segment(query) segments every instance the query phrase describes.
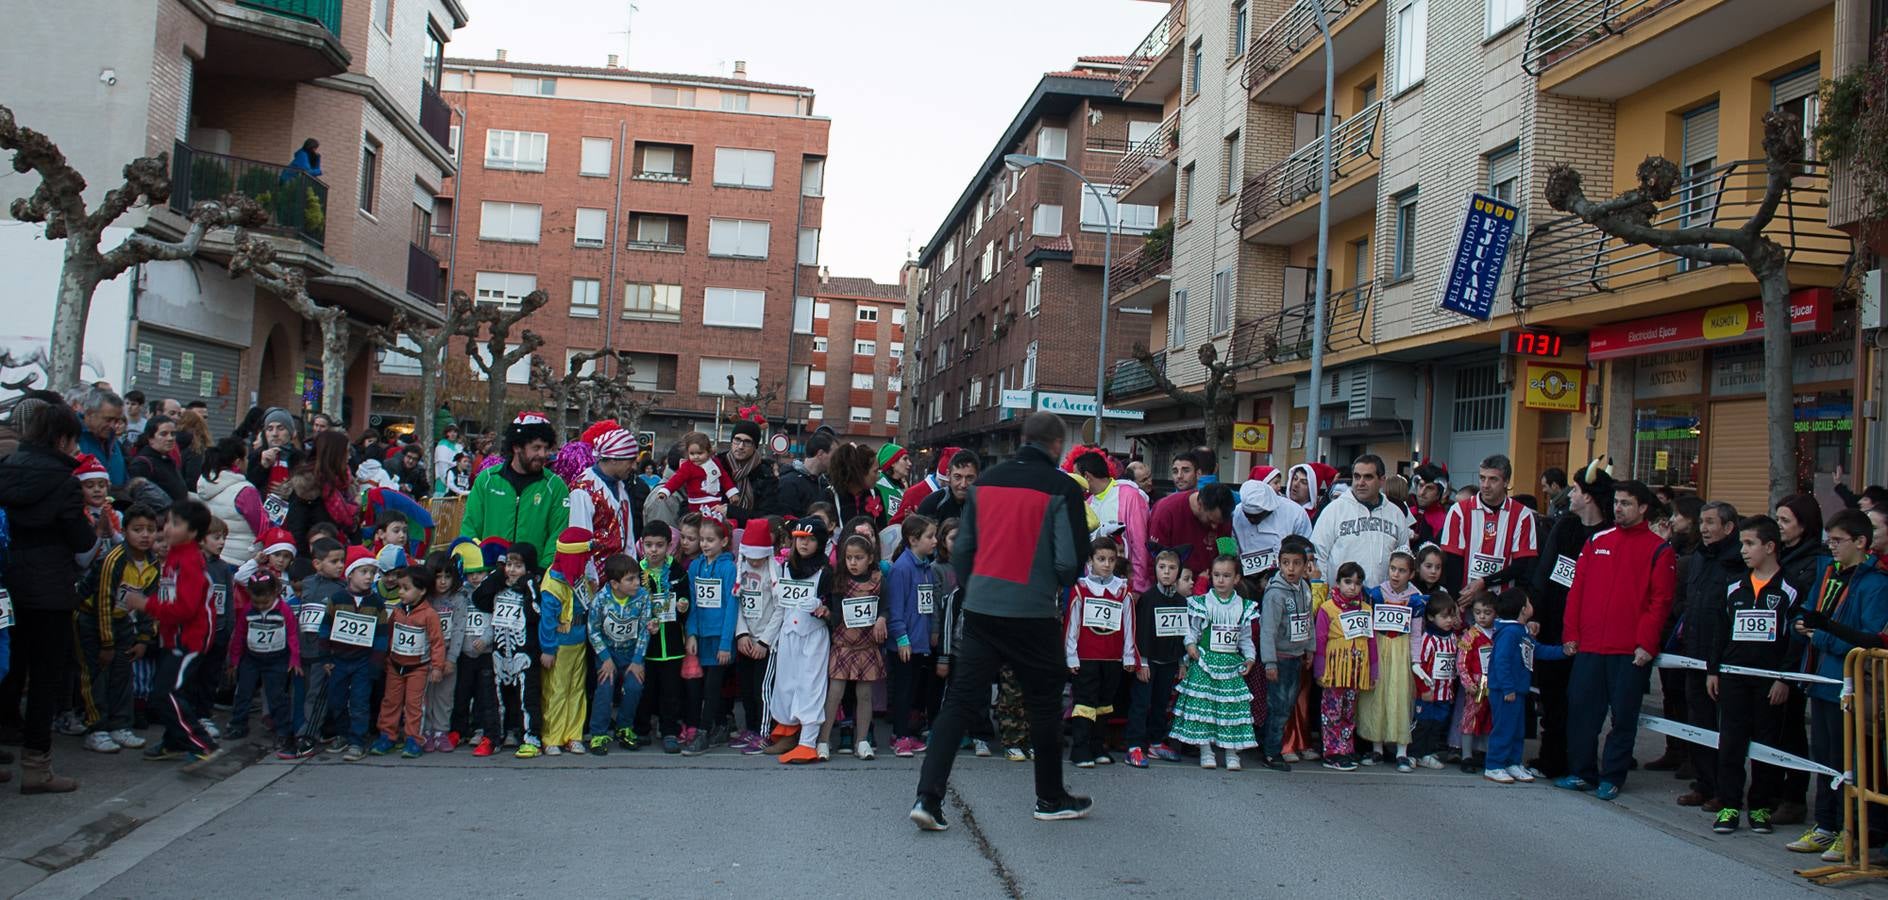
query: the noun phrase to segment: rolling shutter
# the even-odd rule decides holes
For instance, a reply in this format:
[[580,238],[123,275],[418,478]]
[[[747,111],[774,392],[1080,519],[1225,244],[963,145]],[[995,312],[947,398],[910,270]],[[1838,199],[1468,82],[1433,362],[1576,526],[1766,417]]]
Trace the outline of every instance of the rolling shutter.
[[1768,509],[1767,429],[1752,426],[1767,419],[1764,398],[1740,400],[1715,402],[1710,405],[1707,435],[1706,462],[1702,496],[1731,503],[1742,514],[1752,514]]
[[1813,64],[1802,69],[1779,77],[1772,81],[1772,108],[1776,108],[1818,92],[1820,83],[1818,66]]
[[1683,121],[1682,164],[1688,167],[1696,163],[1714,160],[1718,154],[1718,105],[1714,103],[1686,114]]
[[208,424],[213,437],[220,438],[233,432],[239,417],[236,401],[240,356],[239,351],[194,337],[145,325],[138,327],[129,382],[132,388],[142,391],[153,405],[161,399],[176,399],[185,406],[196,399],[208,403]]

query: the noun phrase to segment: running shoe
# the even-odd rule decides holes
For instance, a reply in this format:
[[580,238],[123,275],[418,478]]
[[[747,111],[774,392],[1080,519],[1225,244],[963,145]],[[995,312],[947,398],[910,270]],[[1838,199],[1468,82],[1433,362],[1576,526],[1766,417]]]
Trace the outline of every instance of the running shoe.
[[946,831],[949,826],[941,810],[941,806],[937,800],[926,797],[919,797],[914,804],[908,817],[923,831]]
[[401,755],[402,758],[411,759],[419,758],[425,751],[420,741],[416,738],[410,736],[405,740]]
[[611,740],[608,734],[600,734],[590,738],[589,745],[589,751],[594,754],[599,755],[606,755],[609,753]]
[[1713,831],[1719,834],[1732,834],[1738,830],[1740,822],[1740,813],[1738,809],[1726,807],[1720,810],[1715,820]]
[[1838,839],[1836,832],[1826,831],[1817,827],[1810,827],[1796,840],[1786,845],[1786,849],[1795,852],[1820,852],[1828,849],[1835,844]]
[[992,749],[987,741],[980,739],[975,739],[973,742],[974,755],[978,757],[982,757],[986,758],[992,756]]
[[1772,812],[1767,809],[1752,809],[1746,814],[1752,832],[1759,834],[1774,834],[1774,822]]
[[1148,755],[1159,761],[1172,762],[1179,762],[1183,759],[1180,754],[1164,743],[1153,745],[1148,751]]
[[382,756],[387,754],[392,751],[395,745],[390,735],[382,734],[373,742],[368,751],[371,755],[378,756]]
[[1148,764],[1146,755],[1140,747],[1135,747],[1129,749],[1126,760],[1128,766],[1139,768],[1148,768]]
[[488,737],[481,737],[474,745],[473,756],[482,758],[492,756],[496,750],[493,741]]
[[95,731],[86,735],[82,746],[85,750],[101,753],[117,753],[123,748],[111,738],[107,732],[101,731]]
[[1508,785],[1514,784],[1516,780],[1506,768],[1488,768],[1483,770],[1483,777],[1487,780],[1501,784]]
[[146,746],[147,740],[130,729],[121,729],[110,732],[111,740],[124,749],[141,749]]
[[1090,798],[1071,795],[1065,792],[1062,797],[1055,800],[1038,799],[1032,816],[1038,821],[1055,821],[1085,818],[1092,810],[1093,802]]

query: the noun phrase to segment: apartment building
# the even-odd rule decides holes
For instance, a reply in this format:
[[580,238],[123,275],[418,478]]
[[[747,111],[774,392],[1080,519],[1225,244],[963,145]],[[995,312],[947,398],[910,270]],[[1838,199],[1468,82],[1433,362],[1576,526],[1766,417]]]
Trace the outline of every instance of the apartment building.
[[811,353],[805,377],[793,385],[792,399],[807,404],[803,425],[808,431],[826,425],[846,439],[872,444],[897,440],[902,423],[904,362],[906,353],[907,293],[903,286],[878,283],[868,278],[832,277],[822,268],[814,288]]
[[[438,198],[432,223],[434,251],[452,262],[452,287],[488,304],[515,305],[534,289],[547,292],[550,303],[522,323],[545,340],[539,354],[561,374],[574,354],[607,348],[616,352],[600,364],[624,367],[630,381],[653,397],[653,412],[643,425],[665,442],[689,430],[726,428],[741,395],[774,394],[770,415],[802,422],[806,401],[785,399],[809,378],[828,121],[815,115],[811,88],[752,81],[739,61],[729,78],[625,70],[612,56],[604,66],[548,65],[507,60],[502,52],[496,60],[447,59],[443,94],[459,111],[452,144],[466,164]],[[505,373],[514,402],[544,402],[530,387],[528,358]],[[398,402],[400,363],[391,357],[382,366],[383,403]]]
[[[999,455],[1015,449],[1020,419],[1034,409],[1063,413],[1073,425],[1093,420],[1098,362],[1111,367],[1148,334],[1147,311],[1104,307],[1101,285],[1108,223],[1114,223],[1114,252],[1123,253],[1158,225],[1156,206],[1119,201],[1112,179],[1134,136],[1143,138],[1161,123],[1158,104],[1122,101],[1113,90],[1121,57],[1080,57],[1071,69],[1044,74],[919,254],[912,368],[914,420],[905,426],[910,442],[919,445],[955,445]],[[1099,197],[1066,171],[1044,164],[1017,170],[1004,163],[1007,154],[1026,154],[1066,165],[1097,186]],[[1110,411],[1110,428],[1142,417],[1136,410]],[[1104,308],[1110,316],[1106,348],[1101,345],[1100,328]]]
[[[436,321],[440,268],[422,245],[424,213],[452,171],[446,107],[436,92],[446,42],[468,19],[460,0],[113,0],[42,4],[29,16],[14,16],[0,45],[9,49],[3,77],[18,121],[49,134],[90,182],[86,200],[95,207],[131,158],[167,153],[173,168],[173,189],[168,204],[127,212],[106,239],[108,247],[135,230],[170,240],[182,235],[191,203],[237,191],[260,201],[270,219],[256,234],[275,242],[280,258],[305,269],[316,302],[346,308],[353,333],[343,411],[352,427],[368,425],[369,356],[365,327],[388,322],[396,311]],[[208,403],[212,430],[224,434],[256,403],[312,412],[321,409],[321,351],[318,329],[250,281],[217,274],[233,247],[226,232],[206,238],[197,260],[146,264],[97,290],[85,343],[85,375],[158,397]],[[43,341],[50,327],[61,247],[19,227],[0,229],[0,266],[29,288],[18,293],[20,314],[0,342],[20,352]],[[320,142],[320,173],[289,169],[292,155],[310,137]],[[21,176],[0,184],[0,207],[38,182]]]

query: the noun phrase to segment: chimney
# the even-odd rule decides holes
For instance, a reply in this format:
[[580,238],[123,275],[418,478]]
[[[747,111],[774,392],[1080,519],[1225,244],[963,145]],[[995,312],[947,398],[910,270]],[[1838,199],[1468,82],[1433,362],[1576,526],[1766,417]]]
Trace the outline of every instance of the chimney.
[[619,58],[618,54],[608,54],[607,57],[606,67],[611,68],[619,68]]
[[733,70],[733,78],[745,80],[747,77],[746,60],[735,60]]
[[507,60],[507,51],[502,48],[496,49],[496,61],[503,62]]
[[819,274],[821,283],[826,283],[830,282],[830,275],[828,266],[821,265]]

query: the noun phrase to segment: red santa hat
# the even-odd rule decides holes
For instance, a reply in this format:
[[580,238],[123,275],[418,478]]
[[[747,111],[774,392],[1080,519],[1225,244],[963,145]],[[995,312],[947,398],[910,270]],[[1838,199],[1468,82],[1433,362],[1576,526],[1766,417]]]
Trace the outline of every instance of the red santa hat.
[[297,550],[293,535],[286,530],[278,527],[270,527],[264,529],[256,540],[256,544],[264,555],[280,552],[295,554]]
[[597,460],[626,460],[635,459],[639,454],[638,441],[632,433],[620,428],[613,429],[594,436],[591,440]]
[[372,568],[378,571],[378,563],[374,555],[368,548],[358,545],[354,545],[347,548],[345,574],[351,576],[352,572],[363,567]]
[[768,521],[763,518],[750,519],[742,531],[740,549],[741,557],[749,559],[763,559],[771,556],[774,551],[772,536]]
[[935,473],[941,477],[948,477],[951,461],[964,448],[952,446],[943,447],[938,457]]
[[621,427],[614,419],[607,419],[595,423],[580,434],[579,441],[595,446],[598,438]]
[[109,480],[109,473],[105,466],[92,454],[82,453],[77,456],[77,465],[73,474],[81,482],[91,479]]
[[1270,465],[1254,465],[1250,471],[1248,480],[1272,483],[1271,484],[1275,491],[1283,489],[1283,471]]

